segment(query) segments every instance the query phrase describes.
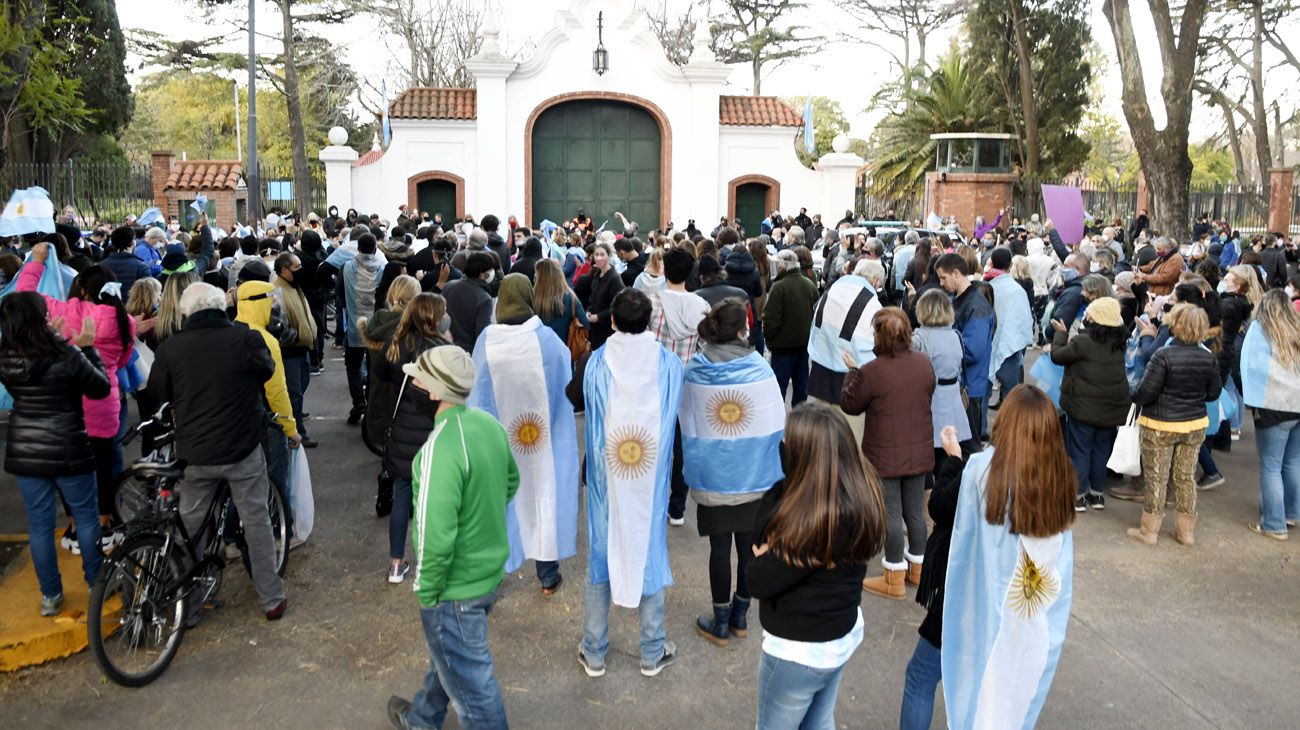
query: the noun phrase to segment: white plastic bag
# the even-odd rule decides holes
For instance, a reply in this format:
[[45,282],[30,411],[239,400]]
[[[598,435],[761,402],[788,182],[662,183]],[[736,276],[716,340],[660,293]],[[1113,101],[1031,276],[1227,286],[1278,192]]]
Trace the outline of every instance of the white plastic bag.
[[309,465],[305,448],[291,449],[292,455],[290,472],[291,492],[291,505],[294,521],[294,542],[305,542],[311,534],[314,524],[314,502]]
[[1107,463],[1107,468],[1117,473],[1129,476],[1136,476],[1141,474],[1141,459],[1140,428],[1137,424],[1137,405],[1131,405],[1126,425],[1119,426],[1112,453]]

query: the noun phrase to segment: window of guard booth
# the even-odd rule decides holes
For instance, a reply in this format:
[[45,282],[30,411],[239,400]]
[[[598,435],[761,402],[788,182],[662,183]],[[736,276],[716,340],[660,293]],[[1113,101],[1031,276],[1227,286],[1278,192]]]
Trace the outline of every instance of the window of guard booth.
[[999,170],[1003,169],[1003,150],[1004,144],[1002,140],[985,139],[979,140],[978,153],[978,168],[984,171]]
[[947,140],[938,140],[936,143],[936,170],[945,170],[947,167],[947,162],[949,151],[950,142]]
[[975,160],[975,140],[967,139],[955,139],[950,141],[949,170],[970,170],[974,168]]

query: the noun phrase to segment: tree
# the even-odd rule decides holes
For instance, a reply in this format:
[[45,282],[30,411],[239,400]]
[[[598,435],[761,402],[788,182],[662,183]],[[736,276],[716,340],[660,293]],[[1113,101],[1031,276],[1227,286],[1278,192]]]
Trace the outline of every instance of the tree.
[[657,37],[668,60],[675,65],[682,66],[688,64],[693,50],[693,39],[698,23],[694,16],[695,5],[688,6],[685,12],[674,17],[669,14],[667,0],[661,0],[657,8],[645,2],[639,2],[638,6],[645,15],[652,31]]
[[1087,20],[1087,5],[1081,0],[978,0],[965,22],[966,42],[973,70],[988,95],[999,101],[994,105],[1004,129],[1013,132],[1019,141],[1017,156],[1026,188],[1035,190],[1041,178],[1062,176],[1081,168],[1088,156],[1088,145],[1078,134],[1079,123],[1088,104],[1088,91],[1093,72],[1088,53],[1093,44]]
[[[823,96],[813,96],[814,133],[814,153],[807,153],[803,133],[798,135],[794,143],[796,152],[802,165],[811,169],[816,161],[833,150],[833,140],[839,134],[849,132],[849,124],[839,102]],[[805,108],[807,97],[792,97],[786,101],[794,108],[801,111]]]
[[[484,18],[484,10],[474,0],[359,0],[355,6],[358,11],[370,13],[379,19],[387,35],[384,41],[395,58],[406,57],[405,66],[400,66],[405,86],[460,87],[474,87],[476,78],[465,68],[465,62],[478,53],[482,45],[482,36],[478,33]],[[389,39],[401,40],[400,47],[394,48]]]
[[1197,51],[1208,0],[1186,0],[1176,18],[1166,0],[1146,0],[1150,7],[1163,71],[1161,95],[1166,117],[1164,128],[1157,131],[1147,99],[1140,57],[1128,0],[1104,0],[1103,11],[1114,37],[1121,74],[1123,108],[1153,202],[1153,225],[1158,231],[1186,240],[1190,234],[1189,193],[1192,165],[1187,151]]
[[0,16],[0,108],[4,125],[0,148],[0,161],[60,163],[95,144],[104,134],[114,135],[124,127],[131,115],[132,99],[124,68],[125,45],[112,0],[21,0],[7,4]]
[[873,182],[898,187],[917,187],[924,183],[925,173],[933,169],[935,157],[935,143],[929,138],[934,134],[950,132],[981,132],[996,131],[998,125],[968,64],[958,50],[952,49],[938,61],[923,88],[915,89],[901,109],[885,117],[873,132],[870,176]]
[[[901,75],[901,84],[892,85],[896,95],[890,99],[905,98],[901,91],[911,88],[915,75],[923,76],[928,69],[927,42],[930,35],[946,27],[967,9],[968,0],[849,0],[839,6],[856,21],[858,27],[843,34],[883,51],[890,57]],[[901,52],[878,41],[881,33],[901,42]],[[912,54],[914,45],[916,49],[915,61]]]
[[725,0],[726,11],[712,19],[710,28],[713,41],[713,49],[720,60],[726,63],[749,63],[753,79],[753,95],[760,96],[763,67],[774,68],[791,59],[810,55],[815,52],[814,38],[806,34],[804,26],[790,25],[783,28],[778,26],[786,15],[804,9],[808,5],[800,0]]

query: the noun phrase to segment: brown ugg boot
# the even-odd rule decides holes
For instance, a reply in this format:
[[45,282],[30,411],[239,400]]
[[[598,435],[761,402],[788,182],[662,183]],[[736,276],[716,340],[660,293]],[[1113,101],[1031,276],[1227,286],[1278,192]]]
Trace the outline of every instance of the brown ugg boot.
[[882,576],[866,578],[863,582],[864,590],[879,596],[901,600],[906,597],[905,579],[907,566],[905,562],[894,564],[885,562]]
[[1137,542],[1152,546],[1157,544],[1159,531],[1164,515],[1153,514],[1143,511],[1141,515],[1139,528],[1128,528],[1127,533],[1129,538]]
[[1194,537],[1194,531],[1197,519],[1196,515],[1177,513],[1174,528],[1169,535],[1179,543],[1186,546],[1191,546],[1195,544]]
[[905,585],[919,586],[923,567],[923,563],[919,560],[914,562],[909,558],[907,561],[907,568],[905,578]]

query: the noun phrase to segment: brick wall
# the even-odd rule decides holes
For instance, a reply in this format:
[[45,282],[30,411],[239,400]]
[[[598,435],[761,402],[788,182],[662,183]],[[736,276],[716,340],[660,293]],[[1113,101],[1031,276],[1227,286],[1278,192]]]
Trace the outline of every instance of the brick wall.
[[171,152],[156,151],[151,153],[151,180],[154,205],[165,211],[172,211],[166,191],[166,181],[172,169],[175,157]]
[[183,221],[187,220],[187,216],[192,212],[188,208],[189,202],[195,199],[198,194],[204,194],[215,207],[215,219],[212,223],[228,231],[232,230],[237,219],[238,201],[244,200],[246,194],[242,191],[226,190],[205,191],[183,190],[167,190],[163,195],[161,207],[167,215],[176,215]]
[[926,195],[927,205],[923,215],[927,216],[933,211],[945,218],[955,216],[962,231],[968,236],[973,235],[976,215],[983,215],[990,223],[1002,208],[1011,209],[1013,201],[1013,189],[1017,175],[1004,173],[947,173],[944,180],[939,172],[929,172],[926,176]]
[[1269,179],[1270,190],[1269,201],[1268,230],[1274,232],[1288,232],[1292,217],[1294,201],[1293,195],[1296,173],[1294,169],[1271,169]]

